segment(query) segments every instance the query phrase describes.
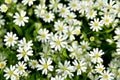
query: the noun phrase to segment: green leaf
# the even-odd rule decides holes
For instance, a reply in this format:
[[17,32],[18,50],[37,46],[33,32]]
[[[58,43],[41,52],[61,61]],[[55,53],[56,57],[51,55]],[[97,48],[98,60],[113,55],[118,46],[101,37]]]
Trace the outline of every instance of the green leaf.
[[23,34],[23,33],[20,27],[19,27],[15,25],[14,27],[19,35],[22,36]]

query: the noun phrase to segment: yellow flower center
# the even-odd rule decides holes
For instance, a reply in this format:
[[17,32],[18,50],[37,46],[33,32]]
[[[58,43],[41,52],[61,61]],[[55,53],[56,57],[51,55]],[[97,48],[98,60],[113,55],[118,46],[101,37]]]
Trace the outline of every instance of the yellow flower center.
[[6,3],[10,4],[11,2],[11,0],[7,0]]
[[13,42],[13,38],[11,36],[8,40],[9,42]]
[[4,62],[0,62],[0,68],[4,68],[6,64]]
[[45,64],[43,65],[46,70],[48,68],[48,64]]
[[58,4],[56,3],[55,2],[54,7],[58,7]]
[[77,69],[81,69],[81,66],[79,65],[77,65]]
[[109,19],[107,17],[105,20],[106,23],[109,23]]
[[44,38],[46,37],[46,34],[41,34],[41,37]]
[[14,72],[10,70],[8,73],[11,77],[14,73]]
[[19,18],[19,21],[23,21],[23,17],[21,15]]
[[21,71],[25,69],[21,66],[19,66],[18,70]]
[[65,13],[65,10],[64,7],[61,11],[61,13]]
[[5,5],[2,10],[6,12],[8,9],[9,8]]
[[60,40],[57,40],[56,43],[58,45],[60,45],[61,41],[60,43]]
[[104,79],[108,79],[108,75],[106,73],[103,77]]
[[90,13],[89,11],[89,15],[92,16],[93,14],[92,10]]
[[85,49],[88,47],[86,45],[82,45],[82,48]]
[[49,13],[48,15],[47,13],[46,18],[49,19],[50,17]]
[[28,54],[26,53],[28,52],[24,51],[22,52],[23,56],[26,56]]
[[78,5],[76,3],[72,3],[72,7],[76,7]]
[[101,72],[103,69],[104,68],[99,68],[97,69]]
[[33,63],[32,61],[32,66],[36,66],[37,64],[38,63],[34,61]]
[[64,71],[68,69],[64,66],[63,69]]
[[100,55],[97,53],[96,55],[95,53],[95,58],[99,58]]
[[96,21],[94,24],[94,27],[98,27],[98,23]]
[[63,26],[59,26],[59,30],[62,31],[63,30]]
[[77,36],[78,35],[80,34],[80,30],[77,30],[75,31]]

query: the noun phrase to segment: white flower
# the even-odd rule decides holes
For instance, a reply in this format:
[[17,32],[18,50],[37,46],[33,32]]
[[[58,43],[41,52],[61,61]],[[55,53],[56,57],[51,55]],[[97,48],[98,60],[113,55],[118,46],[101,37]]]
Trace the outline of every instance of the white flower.
[[16,78],[18,75],[17,71],[15,67],[15,66],[10,65],[10,68],[5,68],[4,72],[6,73],[4,76],[6,79],[7,80],[10,78],[12,80],[16,80]]
[[3,69],[6,65],[6,61],[0,61],[0,69]]
[[56,75],[55,77],[51,77],[51,80],[64,80],[64,77]]
[[22,0],[22,2],[24,5],[28,4],[29,6],[33,5],[33,2],[37,0]]
[[72,26],[68,26],[68,28],[66,29],[68,29],[66,34],[69,38],[70,42],[71,41],[75,39],[74,34],[75,34],[74,31],[74,27]]
[[62,21],[58,20],[58,21],[54,23],[55,31],[56,29],[57,33],[62,34],[62,33],[66,33],[67,31],[67,24],[66,24]]
[[88,3],[85,1],[81,1],[79,5],[79,14],[80,12],[83,16],[85,13],[86,11],[87,13],[87,11],[89,7],[88,8]]
[[70,47],[70,52],[71,52],[69,56],[73,59],[74,58],[77,60],[83,59],[82,53],[84,52],[82,50],[77,44],[76,47],[74,47],[75,45],[74,46],[72,45],[71,49]]
[[72,62],[75,67],[75,70],[77,70],[77,75],[81,75],[83,73],[81,72],[86,72],[87,66],[86,68],[86,64],[82,59],[81,61],[79,60],[77,61],[75,60]]
[[74,66],[72,66],[70,65],[70,61],[65,61],[63,65],[60,61],[58,65],[59,69],[56,69],[56,71],[57,73],[62,75],[62,76],[66,78],[68,75],[70,79],[71,78],[75,75],[71,72],[74,72],[75,71]]
[[113,0],[109,0],[109,3],[107,2],[106,1],[105,8],[108,9],[109,11],[113,11],[115,8],[115,1]]
[[98,31],[103,29],[101,27],[103,23],[101,22],[103,21],[99,21],[98,17],[97,19],[94,19],[94,21],[91,21],[90,24],[91,27],[89,28],[92,29],[94,31],[98,32]]
[[4,42],[5,40],[5,45],[9,47],[12,46],[14,46],[17,42],[18,38],[15,33],[14,35],[13,32],[7,32],[7,35],[3,36],[5,37]]
[[50,23],[52,20],[53,22],[54,17],[55,19],[54,13],[50,12],[45,12],[47,13],[44,13],[43,17],[42,17],[44,21]]
[[38,41],[45,42],[45,43],[48,42],[50,35],[48,30],[44,29],[40,29],[38,32],[38,36],[37,37]]
[[5,0],[5,3],[10,4],[12,1],[13,0]]
[[90,56],[92,60],[90,60],[94,63],[99,63],[103,62],[103,59],[100,57],[105,53],[103,51],[98,49],[99,48],[94,48],[92,52],[91,50],[89,56]]
[[51,58],[46,59],[42,58],[38,61],[41,63],[37,66],[38,69],[36,70],[42,70],[42,74],[43,74],[47,75],[48,73],[48,71],[53,71],[53,67],[54,68],[51,64],[52,64],[52,62]]
[[95,6],[99,9],[103,9],[103,8],[107,2],[107,0],[96,0],[96,2]]
[[53,12],[58,12],[58,9],[62,7],[62,4],[58,2],[60,2],[60,0],[50,0],[50,3],[49,8],[53,10]]
[[105,68],[103,64],[102,66],[101,62],[99,65],[98,63],[96,67],[95,65],[95,68],[96,72],[101,73],[102,73],[102,72]]
[[34,69],[37,68],[38,64],[38,61],[36,60],[30,60],[29,64],[33,70]]
[[64,7],[62,4],[62,6],[59,10],[59,16],[64,17],[70,12],[68,6],[67,8],[64,4]]
[[80,47],[81,47],[83,51],[89,50],[91,47],[89,45],[91,44],[88,42],[83,40],[83,41],[79,43],[81,44]]
[[24,70],[28,68],[26,66],[27,64],[22,61],[23,62],[18,62],[18,64],[16,64],[16,68],[18,69],[16,69],[19,74],[21,75],[26,71]]
[[76,26],[78,27],[75,27],[74,32],[74,34],[78,36],[79,34],[80,36],[81,30],[80,31],[81,27],[80,26]]
[[2,12],[6,12],[8,9],[8,7],[4,4],[3,3],[0,7],[0,11]]
[[19,59],[24,58],[24,60],[25,62],[29,60],[29,57],[27,56],[32,56],[33,54],[32,55],[33,51],[31,49],[27,48],[22,48],[20,46],[18,50],[17,48],[17,52],[19,52],[19,54],[17,54],[18,60],[21,60]]
[[40,5],[40,3],[37,7],[36,5],[36,9],[34,11],[38,18],[39,16],[41,18],[45,13],[45,11],[47,7],[44,5]]
[[25,48],[32,49],[33,44],[32,41],[33,40],[31,40],[27,42],[26,39],[27,38],[24,38],[18,42],[18,46],[22,48]]
[[25,23],[29,23],[28,22],[29,17],[24,16],[26,15],[26,12],[22,10],[21,9],[20,14],[16,12],[14,16],[12,17],[16,19],[13,21],[16,25],[21,26],[25,26]]
[[109,15],[104,15],[106,16],[102,17],[102,20],[103,24],[108,25],[113,22],[114,19]]
[[5,24],[5,20],[1,18],[4,18],[2,17],[4,16],[0,15],[0,29],[2,25],[3,26]]
[[79,10],[79,2],[80,4],[79,0],[70,0],[69,3],[70,10],[76,11]]
[[108,70],[106,70],[108,71],[104,70],[99,77],[100,79],[101,80],[114,80],[113,74]]
[[68,23],[72,23],[76,16],[76,14],[72,12],[71,12],[67,13],[67,15],[65,17],[65,21]]
[[88,19],[92,19],[95,18],[96,14],[97,16],[97,11],[93,10],[88,10],[88,12],[86,12],[86,16]]
[[113,37],[115,41],[116,40],[119,41],[120,39],[120,28],[119,27],[114,29],[116,30],[114,31],[116,35]]
[[65,41],[67,38],[67,37],[63,35],[59,35],[55,34],[56,35],[52,36],[52,41],[50,43],[51,48],[54,48],[56,52],[58,50],[59,51],[62,49],[60,48],[65,48],[67,46],[67,42]]

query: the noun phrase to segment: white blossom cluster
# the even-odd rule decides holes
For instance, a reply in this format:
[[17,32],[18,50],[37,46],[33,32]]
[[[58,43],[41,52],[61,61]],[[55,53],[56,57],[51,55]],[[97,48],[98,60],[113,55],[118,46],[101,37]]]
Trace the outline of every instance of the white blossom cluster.
[[120,22],[120,0],[1,0],[0,3],[0,44],[0,76],[2,76],[0,80],[120,80]]

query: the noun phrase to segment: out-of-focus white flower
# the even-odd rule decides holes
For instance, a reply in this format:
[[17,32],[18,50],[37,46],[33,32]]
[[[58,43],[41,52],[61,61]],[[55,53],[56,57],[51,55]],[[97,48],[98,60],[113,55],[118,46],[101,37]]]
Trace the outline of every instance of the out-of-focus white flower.
[[4,36],[5,40],[4,38],[5,44],[6,46],[11,47],[9,46],[14,46],[17,42],[18,38],[15,33],[14,35],[13,32],[7,32],[7,35]]
[[91,44],[87,41],[82,40],[84,41],[80,42],[80,47],[81,47],[83,51],[89,50],[91,47],[89,45]]
[[114,19],[109,15],[104,15],[104,17],[102,17],[102,23],[106,25],[108,25],[113,22]]
[[49,8],[53,10],[53,12],[58,12],[58,9],[62,7],[62,4],[58,2],[60,2],[60,0],[50,0],[50,3]]
[[16,12],[14,16],[12,17],[16,19],[13,21],[16,25],[21,26],[25,26],[25,23],[29,23],[28,22],[29,17],[24,16],[26,15],[26,12],[22,10],[21,9],[20,14]]
[[2,25],[3,26],[5,24],[5,20],[1,18],[3,18],[2,14],[0,17],[0,29]]
[[44,5],[39,4],[40,5],[36,6],[36,9],[34,11],[37,17],[41,17],[39,18],[43,17],[44,13],[45,15],[46,9],[47,7]]
[[0,69],[3,69],[6,65],[6,61],[0,61]]
[[59,10],[59,16],[63,17],[67,16],[68,13],[70,13],[69,8],[64,5],[62,5],[62,6]]
[[120,28],[119,27],[114,29],[116,30],[114,31],[116,35],[112,38],[114,38],[114,40],[120,41]]
[[79,6],[80,2],[79,0],[70,0],[69,3],[70,10],[75,11],[79,10]]
[[58,65],[59,69],[56,69],[56,71],[57,73],[62,75],[62,76],[66,78],[68,76],[70,78],[71,78],[75,75],[71,72],[74,72],[75,70],[74,66],[72,66],[70,65],[70,61],[67,61],[68,60],[66,60],[63,65],[60,61]]
[[97,11],[93,10],[88,10],[88,12],[86,12],[86,16],[88,19],[92,19],[95,18],[96,14],[97,16]]
[[0,6],[0,11],[5,13],[8,9],[7,5],[3,4]]
[[64,77],[56,75],[55,77],[51,77],[51,80],[64,80]]
[[13,0],[5,0],[5,3],[10,4],[12,1]]
[[30,6],[34,4],[32,3],[37,0],[22,0],[22,2],[25,6],[27,3],[29,7]]

